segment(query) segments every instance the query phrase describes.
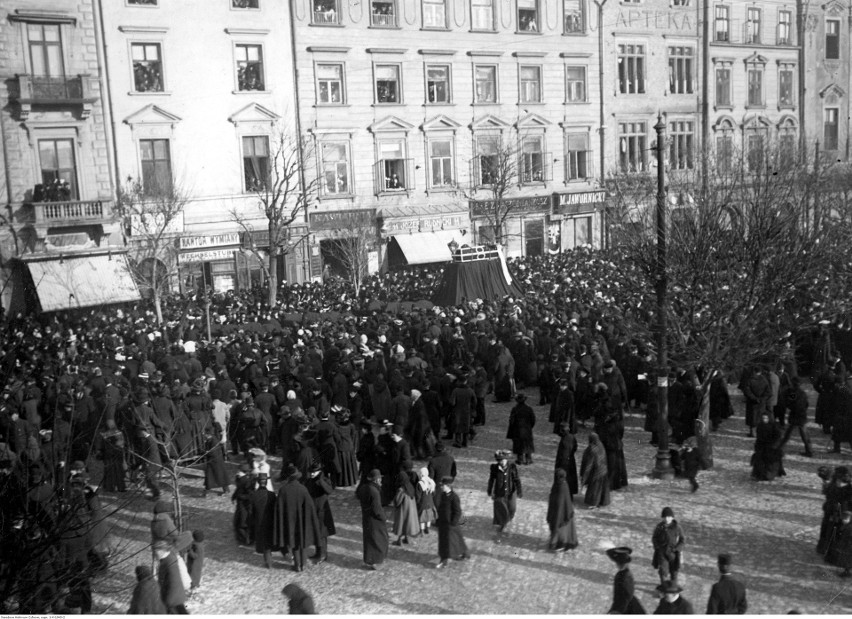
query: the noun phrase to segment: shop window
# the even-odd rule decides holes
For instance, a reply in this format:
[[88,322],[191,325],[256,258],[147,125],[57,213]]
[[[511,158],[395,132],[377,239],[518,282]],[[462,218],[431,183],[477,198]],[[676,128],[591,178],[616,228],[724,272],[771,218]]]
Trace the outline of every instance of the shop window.
[[451,90],[450,69],[450,65],[426,65],[426,77],[427,103],[449,104],[451,100]]
[[169,139],[146,139],[140,141],[140,153],[143,190],[148,195],[161,195],[168,194],[172,189],[172,173],[171,169]]
[[377,104],[396,104],[401,103],[400,72],[400,66],[395,64],[377,64],[375,67],[375,99]]
[[536,32],[540,30],[539,26],[538,17],[539,13],[538,8],[538,0],[517,0],[517,7],[518,11],[517,22],[518,32]]
[[374,27],[396,27],[395,3],[394,0],[371,0],[371,25]]
[[336,105],[345,103],[344,94],[344,79],[343,75],[344,69],[343,64],[339,63],[318,63],[316,66],[318,104]]
[[475,73],[475,98],[475,103],[496,103],[497,99],[497,69],[496,65],[475,65],[474,69]]
[[564,220],[563,233],[563,242],[568,248],[573,249],[579,247],[590,246],[592,243],[592,217],[576,217]]
[[163,82],[163,68],[161,56],[161,46],[157,43],[131,43],[131,51],[133,67],[134,88],[135,92],[160,92],[164,91]]
[[245,190],[250,192],[263,190],[267,186],[270,172],[270,165],[268,137],[264,136],[251,136],[242,138],[244,178]]
[[524,244],[524,256],[540,256],[544,254],[544,219],[525,219],[523,222]]
[[445,0],[422,0],[423,16],[423,28],[447,29],[446,16],[446,11]]
[[237,44],[235,49],[237,72],[238,91],[261,91],[265,89],[262,45]]
[[319,25],[339,24],[339,10],[337,0],[312,0],[313,12],[312,23]]
[[322,143],[320,149],[322,174],[321,183],[321,193],[326,196],[351,194],[349,166],[349,149],[347,143]]
[[494,10],[494,0],[471,0],[471,13],[472,29],[477,30],[493,31],[495,29]]
[[65,201],[78,199],[76,163],[73,140],[69,139],[45,139],[38,141],[42,188],[37,188],[39,196],[34,197],[35,201]]

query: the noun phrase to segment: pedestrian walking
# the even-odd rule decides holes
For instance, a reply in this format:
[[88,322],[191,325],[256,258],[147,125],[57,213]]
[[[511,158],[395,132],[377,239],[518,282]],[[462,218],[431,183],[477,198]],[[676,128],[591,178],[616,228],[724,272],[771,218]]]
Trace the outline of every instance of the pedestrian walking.
[[397,537],[392,545],[398,546],[409,543],[411,539],[420,533],[420,526],[415,496],[414,484],[412,478],[412,471],[408,470],[398,471],[396,485],[397,490],[394,499],[394,520],[392,530]]
[[356,496],[361,504],[362,519],[363,558],[365,565],[370,569],[377,571],[387,556],[389,541],[385,512],[382,506],[381,493],[381,472],[374,468],[356,489]]
[[677,583],[670,580],[667,580],[657,587],[657,590],[662,596],[657,608],[654,612],[655,615],[689,615],[694,614],[692,604],[680,595],[683,590]]
[[562,469],[556,469],[554,482],[550,492],[546,518],[551,533],[549,542],[548,549],[555,552],[562,552],[576,548],[578,545],[572,497],[567,481],[567,473]]
[[681,461],[683,468],[683,474],[689,480],[691,488],[691,492],[695,492],[699,489],[699,485],[697,481],[697,476],[700,470],[700,462],[701,464],[700,453],[696,446],[696,440],[694,436],[684,440],[683,449],[681,456]]
[[196,590],[200,587],[203,573],[204,560],[205,554],[205,536],[203,531],[195,529],[192,533],[192,542],[187,552],[186,566],[190,576],[191,582],[191,592]]
[[251,492],[248,499],[250,507],[250,526],[256,552],[261,554],[264,559],[264,565],[268,570],[273,566],[271,557],[272,551],[276,549],[274,541],[276,498],[275,493],[267,489],[267,473],[261,473],[257,476],[255,487]]
[[[493,499],[493,519],[492,523],[498,527],[498,533],[502,533],[508,523],[512,521],[516,512],[517,498],[522,497],[522,488],[517,466],[513,463],[509,463],[508,459],[510,455],[509,450],[497,450],[494,456],[497,462],[491,465],[487,489],[487,495]],[[438,509],[440,514],[441,507],[439,503]]]
[[453,477],[444,477],[441,481],[441,492],[444,496],[438,509],[437,523],[438,533],[438,549],[440,561],[436,567],[440,569],[447,566],[451,558],[458,560],[464,560],[469,558],[469,553],[461,531],[461,523],[463,514],[459,497],[452,489]]
[[137,582],[134,588],[129,609],[127,614],[132,615],[166,615],[166,608],[163,602],[158,582],[154,578],[151,568],[146,565],[138,565],[135,569],[135,573]]
[[289,464],[284,472],[285,482],[279,489],[277,498],[273,544],[285,553],[287,548],[293,554],[293,572],[303,572],[306,564],[306,547],[318,545],[320,536],[318,520],[312,499],[306,488],[300,481],[302,475],[293,464]]
[[[799,376],[793,376],[790,380],[790,386],[783,391],[780,397],[780,405],[783,405],[788,424],[781,443],[782,448],[790,439],[794,431],[798,431],[805,449],[802,455],[806,457],[814,457],[810,439],[806,428],[807,420],[808,398],[801,386]],[[782,420],[785,414],[782,413]]]
[[186,595],[176,552],[167,543],[161,542],[154,545],[154,551],[158,564],[158,580],[160,587],[160,596],[168,614],[189,614],[185,607]]
[[312,465],[306,486],[314,504],[317,515],[319,527],[319,537],[316,551],[312,558],[318,564],[328,560],[327,550],[329,537],[336,534],[336,528],[329,500],[334,488],[333,484],[326,476],[320,463],[316,462]]
[[629,568],[632,557],[632,549],[628,547],[617,547],[606,550],[606,554],[617,565],[617,571],[613,583],[613,602],[607,614],[647,614],[635,594],[635,580]]
[[713,584],[707,605],[706,615],[732,614],[746,614],[748,607],[746,597],[746,589],[744,584],[731,576],[732,559],[730,554],[718,554],[717,563],[720,574],[719,582]]
[[674,517],[674,513],[671,507],[664,507],[661,516],[662,520],[656,525],[652,537],[652,543],[654,551],[652,566],[657,569],[662,583],[669,581],[677,581],[678,574],[682,566],[682,552],[685,545],[685,537],[682,529]]
[[586,487],[584,502],[590,509],[610,505],[610,486],[607,465],[607,454],[597,434],[593,432],[589,436],[589,442],[582,458],[580,476],[582,485]]
[[517,455],[516,463],[521,465],[532,464],[532,454],[535,450],[534,445],[533,428],[535,424],[535,415],[533,409],[526,404],[526,394],[519,393],[515,396],[516,404],[510,412],[509,423],[506,438],[512,440],[513,447],[512,451]]
[[421,530],[423,534],[430,534],[430,525],[437,519],[437,513],[434,500],[436,489],[436,482],[430,477],[428,467],[422,467],[419,472],[419,477],[415,489],[415,496]]
[[555,463],[555,470],[563,470],[566,474],[566,478],[572,498],[579,492],[579,486],[577,469],[575,455],[578,447],[576,439],[573,433],[571,433],[569,423],[563,422],[559,427],[560,441],[557,448]]

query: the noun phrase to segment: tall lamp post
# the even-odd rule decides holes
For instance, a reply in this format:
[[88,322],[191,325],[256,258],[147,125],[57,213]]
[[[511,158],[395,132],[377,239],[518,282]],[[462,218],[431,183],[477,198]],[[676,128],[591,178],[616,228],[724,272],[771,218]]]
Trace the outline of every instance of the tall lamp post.
[[667,347],[667,235],[665,211],[666,205],[665,170],[665,125],[660,114],[654,128],[656,132],[657,182],[656,205],[657,250],[656,255],[656,281],[657,323],[656,328],[657,350],[657,402],[658,422],[657,426],[658,448],[655,465],[652,475],[658,479],[674,479],[674,471],[670,461],[668,438],[668,405],[667,398],[669,373]]

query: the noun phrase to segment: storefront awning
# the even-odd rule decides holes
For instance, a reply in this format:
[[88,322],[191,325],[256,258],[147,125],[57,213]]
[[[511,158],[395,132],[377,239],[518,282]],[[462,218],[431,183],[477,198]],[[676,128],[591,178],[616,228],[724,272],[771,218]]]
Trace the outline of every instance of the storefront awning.
[[464,235],[458,230],[428,232],[396,235],[391,238],[397,244],[405,258],[406,263],[410,265],[425,264],[443,262],[449,262],[452,258],[448,245],[454,240],[460,245],[470,242],[469,236]]
[[28,260],[27,264],[38,295],[42,311],[47,312],[65,309],[119,303],[140,300],[140,294],[129,270],[126,255],[113,253],[109,254],[70,256],[40,260]]

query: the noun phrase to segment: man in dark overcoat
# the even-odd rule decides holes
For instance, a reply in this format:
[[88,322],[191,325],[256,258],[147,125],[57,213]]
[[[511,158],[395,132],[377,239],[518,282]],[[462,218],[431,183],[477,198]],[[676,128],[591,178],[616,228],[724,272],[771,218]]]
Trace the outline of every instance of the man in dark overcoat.
[[387,556],[389,543],[385,512],[382,506],[381,491],[381,472],[374,468],[356,490],[356,496],[360,502],[362,514],[363,544],[363,552],[364,562],[369,569],[376,570],[384,561]]
[[718,568],[720,572],[720,580],[712,586],[707,606],[706,614],[710,615],[721,614],[746,614],[747,610],[746,589],[744,584],[731,576],[731,556],[727,554],[718,554]]
[[284,473],[286,480],[278,491],[273,542],[284,554],[288,548],[293,554],[293,569],[297,572],[304,571],[306,550],[307,546],[317,546],[319,538],[319,525],[313,501],[308,491],[300,481],[302,474],[294,465],[289,464]]
[[459,497],[452,489],[453,477],[446,476],[441,479],[440,488],[443,496],[437,511],[438,543],[438,549],[440,561],[436,567],[440,569],[447,566],[451,557],[460,560],[469,559],[468,550],[461,531],[462,510]]
[[267,489],[268,474],[264,471],[257,474],[257,486],[249,496],[248,502],[250,506],[251,522],[255,545],[255,551],[263,555],[265,567],[268,569],[272,567],[271,551],[275,549],[274,539],[275,527],[276,494]]

